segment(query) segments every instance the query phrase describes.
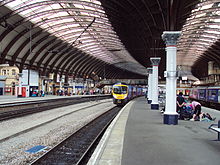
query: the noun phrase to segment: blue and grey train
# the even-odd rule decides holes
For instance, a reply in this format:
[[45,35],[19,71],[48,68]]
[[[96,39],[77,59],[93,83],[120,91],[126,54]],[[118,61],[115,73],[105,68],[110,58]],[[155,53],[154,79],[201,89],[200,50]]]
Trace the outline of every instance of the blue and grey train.
[[142,96],[144,95],[143,90],[143,88],[125,84],[126,83],[117,83],[115,84],[114,84],[112,89],[113,103],[119,105],[124,105],[129,101],[134,98],[138,96]]
[[212,108],[220,110],[220,87],[218,86],[214,87],[199,87],[193,88],[191,89],[189,98],[193,100],[195,100],[199,101],[202,105]]

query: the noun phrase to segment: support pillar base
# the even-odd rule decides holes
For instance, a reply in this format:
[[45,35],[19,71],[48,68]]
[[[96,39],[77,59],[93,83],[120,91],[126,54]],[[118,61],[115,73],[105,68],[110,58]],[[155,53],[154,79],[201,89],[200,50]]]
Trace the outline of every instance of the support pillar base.
[[151,104],[151,109],[154,110],[159,110],[159,104]]
[[174,115],[164,114],[164,124],[173,125],[178,125],[178,115]]
[[152,103],[152,100],[147,100],[149,105],[150,104]]

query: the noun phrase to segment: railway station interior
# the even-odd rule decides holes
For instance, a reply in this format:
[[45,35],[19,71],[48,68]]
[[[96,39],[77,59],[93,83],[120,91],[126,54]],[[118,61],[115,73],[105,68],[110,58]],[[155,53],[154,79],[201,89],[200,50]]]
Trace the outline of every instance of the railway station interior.
[[[141,165],[145,164],[158,165],[220,165],[220,159],[220,48],[220,0],[141,0],[137,1],[127,0],[0,0],[0,146],[0,165],[53,164],[122,165]],[[61,145],[66,138],[80,130],[84,126],[111,109],[116,113],[107,125],[104,132],[94,148],[90,156],[84,153],[82,158],[77,159],[73,150],[79,155],[80,151],[73,147],[62,153],[53,148]],[[191,120],[196,108],[191,108],[191,117],[180,121],[180,114],[177,110],[177,97],[181,91],[185,99],[184,109],[189,108],[192,101],[196,101],[200,105],[203,116],[194,121]],[[211,120],[205,120],[205,113],[212,116]],[[76,142],[81,144],[85,142]]]

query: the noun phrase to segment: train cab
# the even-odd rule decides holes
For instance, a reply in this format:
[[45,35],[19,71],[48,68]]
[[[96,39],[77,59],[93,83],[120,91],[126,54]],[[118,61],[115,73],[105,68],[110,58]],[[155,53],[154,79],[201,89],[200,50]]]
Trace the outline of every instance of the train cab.
[[128,90],[129,90],[127,85],[119,83],[114,85],[113,86],[112,91],[113,99],[113,103],[118,105],[122,105],[126,103],[128,100]]

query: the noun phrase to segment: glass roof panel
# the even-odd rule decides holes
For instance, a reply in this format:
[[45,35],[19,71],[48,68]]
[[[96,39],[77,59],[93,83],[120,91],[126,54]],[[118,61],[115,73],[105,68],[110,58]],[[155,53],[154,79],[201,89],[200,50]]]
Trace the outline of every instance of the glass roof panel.
[[220,31],[216,31],[209,29],[211,30],[206,30],[203,32],[215,34],[220,34]]
[[213,5],[213,3],[207,5],[205,5],[200,8],[200,10],[203,10],[211,8]]
[[214,39],[218,39],[219,37],[220,36],[212,35],[203,34],[202,37],[205,37]]
[[22,3],[22,1],[12,1],[11,3],[10,1],[10,6],[11,8],[15,8],[17,5]]
[[209,25],[206,27],[213,28],[220,28],[220,25],[215,24],[217,25],[215,25],[211,24],[213,25]]
[[209,21],[219,23],[220,21],[220,19],[212,19]]
[[75,7],[78,8],[84,9],[84,6],[79,4],[74,4]]
[[197,18],[202,17],[206,15],[206,13],[202,13],[195,16],[195,18]]

